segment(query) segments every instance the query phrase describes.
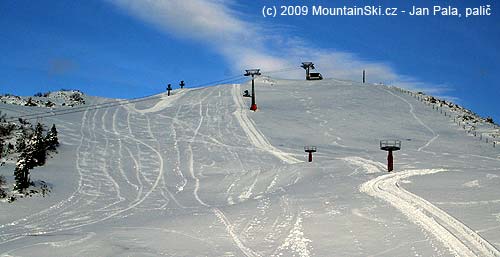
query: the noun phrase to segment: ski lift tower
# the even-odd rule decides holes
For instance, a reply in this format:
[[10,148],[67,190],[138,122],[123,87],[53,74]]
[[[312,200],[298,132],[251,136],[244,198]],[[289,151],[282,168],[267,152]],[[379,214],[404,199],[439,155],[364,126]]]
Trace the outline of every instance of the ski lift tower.
[[306,71],[306,80],[309,80],[310,74],[310,69],[315,69],[314,64],[311,62],[302,62],[302,63],[301,67],[305,69]]
[[388,156],[387,158],[388,164],[387,168],[389,173],[390,172],[393,170],[393,157],[392,153],[393,151],[397,151],[401,149],[401,141],[399,140],[381,140],[380,143],[380,149],[386,151],[388,151]]
[[312,153],[316,152],[317,150],[316,146],[306,146],[304,147],[305,153],[306,151],[309,155],[308,156],[308,162],[312,162]]
[[182,80],[181,80],[179,85],[182,90],[185,85],[185,82]]
[[302,63],[301,67],[305,69],[306,71],[306,80],[322,80],[323,78],[321,74],[322,73],[314,72],[310,72],[311,68],[312,69],[314,70],[315,68],[314,64],[311,62],[302,62]]
[[259,75],[261,75],[260,70],[261,69],[251,69],[249,70],[244,70],[247,72],[243,75],[246,76],[251,76],[252,78],[252,96],[251,94],[252,100],[252,104],[250,110],[255,111],[257,110],[257,106],[255,101],[255,97],[254,80],[254,76]]
[[170,96],[172,88],[170,83],[169,85],[168,83],[166,90],[167,88],[167,96]]

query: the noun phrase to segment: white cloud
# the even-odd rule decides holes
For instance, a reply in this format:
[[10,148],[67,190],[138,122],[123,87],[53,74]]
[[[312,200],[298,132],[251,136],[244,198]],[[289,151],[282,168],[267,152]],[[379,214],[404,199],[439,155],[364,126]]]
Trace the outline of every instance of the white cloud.
[[[441,94],[449,90],[447,86],[422,84],[417,79],[399,74],[390,65],[382,62],[366,61],[352,53],[309,47],[308,42],[300,38],[284,35],[263,27],[256,23],[251,23],[238,18],[240,15],[231,9],[232,1],[224,0],[165,0],[107,0],[133,15],[155,26],[159,29],[174,36],[187,38],[199,41],[217,51],[227,60],[233,72],[239,72],[251,68],[259,68],[264,71],[277,70],[292,67],[298,67],[302,61],[313,61],[322,73],[328,77],[360,81],[363,68],[365,69],[370,82],[381,82],[436,94]],[[281,77],[303,78],[303,71],[295,70],[273,74]]]
[[176,35],[210,42],[213,44],[218,44],[225,40],[231,40],[240,38],[244,38],[244,28],[248,26],[243,22],[236,18],[223,2],[217,1],[193,0],[175,1],[153,0],[144,0],[140,1],[132,0],[110,0],[110,2],[128,11],[133,15],[138,17],[154,25],[158,28],[169,33]]

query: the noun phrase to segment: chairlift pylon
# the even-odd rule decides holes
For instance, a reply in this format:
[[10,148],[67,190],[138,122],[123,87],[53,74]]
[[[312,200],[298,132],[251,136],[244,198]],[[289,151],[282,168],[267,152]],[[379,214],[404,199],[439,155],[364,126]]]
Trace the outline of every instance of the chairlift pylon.
[[302,63],[301,67],[305,69],[306,71],[306,80],[322,80],[323,78],[320,72],[310,72],[310,70],[314,70],[315,68],[314,64],[311,62],[302,62]]

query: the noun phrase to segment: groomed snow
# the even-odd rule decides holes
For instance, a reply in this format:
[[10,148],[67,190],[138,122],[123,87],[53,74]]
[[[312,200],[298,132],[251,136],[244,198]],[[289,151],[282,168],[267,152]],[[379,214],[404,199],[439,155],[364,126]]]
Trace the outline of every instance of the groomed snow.
[[[0,202],[0,256],[378,256],[499,256],[500,238],[500,167],[499,150],[453,121],[464,110],[447,108],[447,115],[419,99],[417,95],[396,88],[329,79],[321,81],[284,80],[263,77],[256,80],[258,112],[248,110],[250,99],[241,97],[250,84],[218,86],[174,91],[172,96],[161,95],[146,101],[132,103],[122,100],[123,105],[46,118],[44,123],[55,123],[58,128],[61,145],[58,152],[45,166],[32,171],[32,178],[46,181],[54,187],[50,197],[22,199],[11,204]],[[394,173],[385,173],[387,153],[378,149],[380,139],[400,139],[403,149],[394,153]],[[16,116],[44,109],[37,108],[0,104],[1,111]],[[318,146],[312,163],[307,162],[304,146]],[[11,176],[14,166],[8,163],[0,168],[0,174]],[[475,125],[483,131],[495,131],[495,126],[481,123]],[[87,105],[110,100],[86,97]]]

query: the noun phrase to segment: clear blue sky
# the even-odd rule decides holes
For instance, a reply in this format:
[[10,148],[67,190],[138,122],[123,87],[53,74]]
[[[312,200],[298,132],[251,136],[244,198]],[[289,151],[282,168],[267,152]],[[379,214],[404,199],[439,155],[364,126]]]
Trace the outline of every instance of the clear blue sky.
[[[302,61],[310,60],[315,62],[322,73],[328,77],[360,80],[361,69],[367,69],[369,82],[380,82],[425,90],[431,93],[453,99],[483,116],[493,116],[496,122],[500,121],[500,86],[496,77],[500,74],[500,52],[500,27],[499,6],[494,1],[476,0],[434,1],[420,0],[404,1],[400,0],[382,1],[358,0],[318,1],[314,0],[292,1],[270,0],[251,1],[159,0],[147,1],[115,0],[57,1],[0,0],[0,92],[26,95],[63,88],[79,89],[89,94],[109,97],[132,98],[161,92],[167,83],[177,84],[184,79],[188,85],[196,85],[241,74],[245,68],[261,68],[265,70],[275,70],[296,66]],[[321,5],[331,7],[377,5],[410,10],[412,5],[431,7],[436,4],[456,6],[460,9],[490,4],[492,16],[463,18],[437,16],[415,17],[400,15],[396,17],[323,17],[307,16],[264,18],[261,14],[261,7],[285,4],[298,5]],[[273,74],[293,78],[301,76],[302,70]]]

